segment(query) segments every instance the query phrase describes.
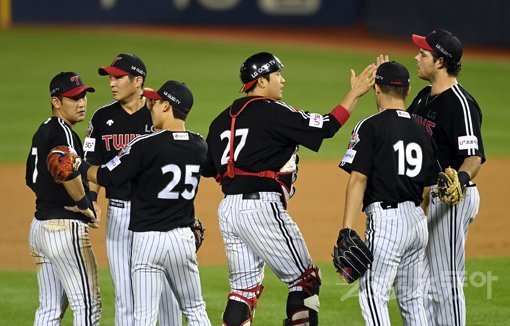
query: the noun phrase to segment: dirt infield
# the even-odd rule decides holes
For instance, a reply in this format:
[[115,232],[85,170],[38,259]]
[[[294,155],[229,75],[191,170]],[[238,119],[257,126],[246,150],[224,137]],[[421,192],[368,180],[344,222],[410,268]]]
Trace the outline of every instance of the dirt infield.
[[[300,170],[296,196],[290,202],[289,211],[300,227],[315,262],[329,262],[331,250],[341,223],[347,178],[347,174],[338,169],[336,161],[304,161],[300,163]],[[493,186],[510,184],[510,173],[502,174],[510,164],[510,159],[489,158],[476,179],[481,195],[481,208],[478,216],[470,229],[467,246],[468,257],[494,256],[510,256],[510,239],[506,235],[510,229],[510,221],[503,207],[506,199],[504,192]],[[15,180],[14,184],[2,183],[0,190],[3,195],[1,200],[4,213],[0,235],[0,269],[17,270],[34,268],[27,247],[29,227],[34,211],[34,195],[24,183],[25,166],[21,165],[0,165],[0,179],[5,180]],[[202,179],[196,203],[198,215],[205,225],[207,238],[199,254],[199,260],[202,265],[217,265],[226,263],[222,242],[217,223],[216,208],[222,197],[220,187],[210,179]],[[99,230],[91,230],[93,245],[100,267],[107,267],[105,244],[105,230],[103,221]],[[360,233],[364,231],[364,216],[360,213],[356,228]],[[102,199],[102,207],[106,208],[106,202]]]

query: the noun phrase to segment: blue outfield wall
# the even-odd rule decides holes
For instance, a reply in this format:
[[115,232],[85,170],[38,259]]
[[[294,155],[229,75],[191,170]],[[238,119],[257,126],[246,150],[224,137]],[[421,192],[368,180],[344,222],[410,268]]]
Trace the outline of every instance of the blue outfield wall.
[[274,25],[335,26],[349,26],[360,22],[361,12],[363,1],[357,0],[12,0],[12,22],[17,23],[101,23],[191,25]]

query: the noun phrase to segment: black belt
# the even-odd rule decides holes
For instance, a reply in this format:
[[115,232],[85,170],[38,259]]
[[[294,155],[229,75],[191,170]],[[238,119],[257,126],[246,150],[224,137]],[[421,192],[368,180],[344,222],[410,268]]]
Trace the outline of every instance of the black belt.
[[253,193],[248,193],[242,194],[242,199],[244,199],[259,200],[260,198],[260,194],[259,192],[255,192]]
[[[398,208],[399,204],[399,203],[381,202],[380,204],[381,208],[385,210],[388,209],[394,209]],[[416,207],[420,205],[415,203],[414,203]]]
[[387,209],[394,209],[398,208],[398,203],[391,203],[385,202],[381,202],[380,204],[381,208],[386,210]]

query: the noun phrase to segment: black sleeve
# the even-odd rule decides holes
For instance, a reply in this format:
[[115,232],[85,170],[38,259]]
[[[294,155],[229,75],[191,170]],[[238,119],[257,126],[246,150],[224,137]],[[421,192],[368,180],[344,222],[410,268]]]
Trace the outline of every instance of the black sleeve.
[[318,151],[322,143],[323,139],[333,137],[340,128],[340,123],[333,117],[328,114],[324,115],[297,110],[283,103],[274,103],[275,109],[268,122],[268,124],[273,126],[274,133],[283,139],[290,143],[302,145],[314,151]]
[[339,167],[350,173],[356,171],[361,173],[368,177],[370,174],[376,143],[372,135],[375,134],[370,131],[371,125],[366,123],[360,122],[354,129],[351,135],[348,147],[342,160]]

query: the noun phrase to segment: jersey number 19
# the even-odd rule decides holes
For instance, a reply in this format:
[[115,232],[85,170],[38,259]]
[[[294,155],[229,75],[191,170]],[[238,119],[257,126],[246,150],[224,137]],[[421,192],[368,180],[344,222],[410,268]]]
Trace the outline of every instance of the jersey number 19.
[[398,175],[406,175],[409,177],[416,177],[420,173],[422,166],[423,159],[423,155],[422,150],[419,144],[412,142],[406,145],[405,146],[403,140],[398,140],[393,146],[394,150],[398,155]]

